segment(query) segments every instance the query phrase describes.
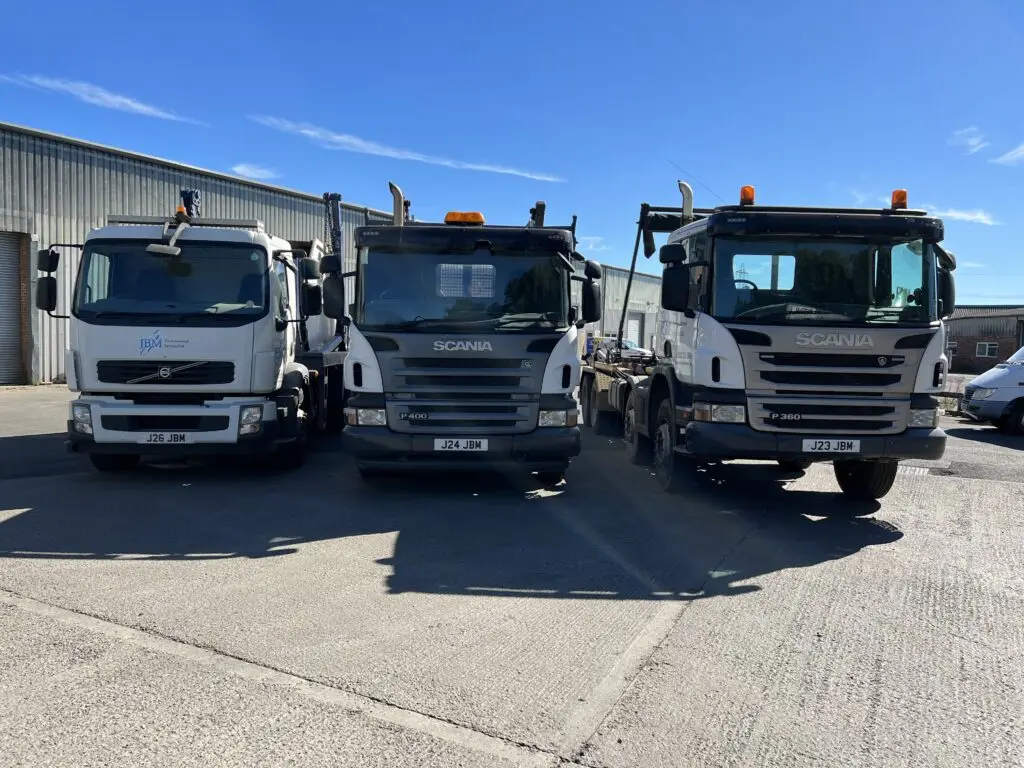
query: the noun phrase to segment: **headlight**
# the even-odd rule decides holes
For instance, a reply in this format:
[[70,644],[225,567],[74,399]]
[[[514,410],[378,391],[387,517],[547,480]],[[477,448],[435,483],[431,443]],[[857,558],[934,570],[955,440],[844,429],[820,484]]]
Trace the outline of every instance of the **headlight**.
[[239,425],[239,434],[243,435],[256,434],[260,432],[262,427],[261,418],[262,420],[263,407],[260,405],[250,405],[248,406],[243,406],[240,412]]
[[722,405],[703,403],[695,403],[693,407],[693,419],[696,421],[741,424],[746,422],[746,413],[745,406],[739,405]]
[[91,418],[91,409],[89,405],[85,404],[72,404],[72,418],[75,431],[86,434],[93,434],[93,430]]
[[344,412],[346,416],[346,423],[351,426],[387,426],[387,422],[386,409],[368,408],[346,408]]
[[578,411],[574,410],[541,410],[538,416],[538,427],[573,427],[577,426]]
[[911,409],[909,413],[908,422],[908,427],[918,427],[935,428],[938,424],[939,413],[937,409]]
[[978,388],[974,390],[971,400],[979,400],[986,399],[990,397],[995,394],[996,390],[989,388]]

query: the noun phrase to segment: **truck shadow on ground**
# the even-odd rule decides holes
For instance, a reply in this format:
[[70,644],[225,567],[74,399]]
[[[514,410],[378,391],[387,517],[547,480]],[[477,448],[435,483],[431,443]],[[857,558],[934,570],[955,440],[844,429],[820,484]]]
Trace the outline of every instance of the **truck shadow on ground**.
[[117,562],[184,561],[286,557],[307,544],[377,534],[398,533],[392,556],[378,561],[389,592],[612,600],[676,600],[742,594],[761,588],[747,582],[774,572],[846,558],[867,547],[896,542],[903,534],[882,521],[835,513],[837,494],[785,492],[777,475],[760,468],[726,467],[694,479],[694,492],[680,496],[665,495],[637,468],[585,451],[570,470],[568,482],[553,488],[541,488],[534,478],[471,473],[400,478],[376,483],[361,483],[350,462],[327,446],[297,472],[278,475],[258,466],[146,467],[119,477],[87,472],[50,480],[15,480],[0,484],[0,558],[104,561],[104,574],[115,580]]

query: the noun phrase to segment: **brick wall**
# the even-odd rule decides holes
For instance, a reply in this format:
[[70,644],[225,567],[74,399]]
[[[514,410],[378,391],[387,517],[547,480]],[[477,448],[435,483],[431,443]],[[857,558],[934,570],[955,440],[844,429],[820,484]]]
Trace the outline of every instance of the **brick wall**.
[[[951,371],[955,373],[983,373],[1011,355],[1019,349],[1018,339],[1014,336],[999,337],[983,336],[958,336],[949,342],[957,344],[951,363]],[[998,353],[996,357],[977,357],[977,343],[998,343]]]

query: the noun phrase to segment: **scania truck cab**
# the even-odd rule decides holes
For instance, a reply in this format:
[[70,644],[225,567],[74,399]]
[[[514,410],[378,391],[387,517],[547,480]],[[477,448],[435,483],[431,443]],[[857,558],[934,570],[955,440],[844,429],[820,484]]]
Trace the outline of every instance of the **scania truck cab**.
[[[229,454],[268,454],[283,468],[302,464],[308,435],[331,424],[341,427],[344,405],[340,396],[328,402],[327,391],[340,392],[343,357],[334,322],[322,315],[322,290],[318,263],[323,249],[319,239],[296,245],[269,234],[260,221],[199,218],[197,194],[183,190],[183,203],[173,216],[113,216],[86,236],[81,252],[69,315],[55,315],[57,303],[57,270],[63,245],[49,247],[38,254],[37,308],[70,321],[66,367],[68,388],[80,395],[70,403],[67,430],[70,450],[88,454],[98,471],[125,470],[136,466],[143,455],[184,457]],[[332,375],[339,385],[328,387]]]
[[[354,276],[355,294],[348,326],[345,385],[348,396],[343,442],[364,478],[402,470],[461,470],[484,467],[537,472],[545,485],[560,482],[572,458],[579,454],[581,442],[574,394],[580,379],[579,333],[584,323],[600,319],[600,266],[583,258],[576,250],[575,223],[566,227],[544,226],[544,202],[537,203],[526,226],[487,226],[481,213],[448,213],[443,224],[408,221],[402,190],[391,184],[394,206],[393,224],[364,226],[355,229],[356,269],[341,275],[339,260],[327,259],[322,270],[333,273],[325,284],[325,311],[334,318],[344,314],[344,277]],[[572,306],[572,281],[582,282],[582,308]]]
[[[677,486],[686,464],[695,460],[770,459],[789,469],[803,469],[813,462],[832,462],[841,491],[857,499],[879,499],[892,488],[900,459],[941,459],[947,438],[939,426],[939,400],[949,365],[943,321],[955,309],[954,258],[939,245],[945,235],[942,220],[908,208],[905,190],[894,191],[889,209],[856,209],[756,206],[753,187],[742,187],[739,204],[694,211],[690,186],[680,181],[682,208],[642,207],[638,234],[647,257],[659,250],[663,273],[658,359],[650,376],[636,386],[631,412],[625,416],[626,440],[638,446],[632,455],[652,454],[657,479],[667,490]],[[656,232],[669,232],[667,243],[657,250],[653,239]]]

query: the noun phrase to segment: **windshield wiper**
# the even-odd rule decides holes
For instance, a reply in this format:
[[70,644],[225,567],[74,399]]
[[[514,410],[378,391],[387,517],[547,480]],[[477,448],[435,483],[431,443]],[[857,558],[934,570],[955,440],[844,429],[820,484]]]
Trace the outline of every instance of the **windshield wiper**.
[[507,314],[494,319],[495,327],[500,327],[504,325],[522,323],[536,323],[545,321],[553,325],[557,322],[556,317],[556,313],[550,312],[527,312],[523,313]]

